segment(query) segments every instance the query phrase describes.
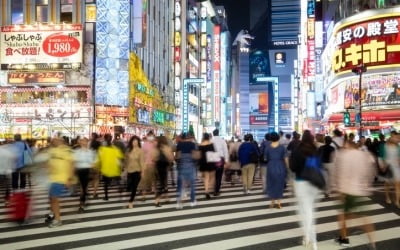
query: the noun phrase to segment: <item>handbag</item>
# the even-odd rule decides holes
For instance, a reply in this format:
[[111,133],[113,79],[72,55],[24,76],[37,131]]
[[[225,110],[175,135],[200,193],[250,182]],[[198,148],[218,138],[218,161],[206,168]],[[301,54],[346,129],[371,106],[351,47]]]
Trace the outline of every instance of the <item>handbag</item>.
[[28,166],[33,164],[32,153],[28,150],[28,146],[25,144],[23,156],[24,166]]
[[207,151],[206,154],[206,159],[207,163],[215,163],[220,161],[221,159],[221,158],[218,152],[212,151]]
[[316,156],[310,156],[306,158],[305,165],[303,169],[300,174],[300,178],[305,180],[309,182],[314,186],[320,189],[324,189],[324,188],[326,184],[324,177],[321,170],[321,166],[320,159]]

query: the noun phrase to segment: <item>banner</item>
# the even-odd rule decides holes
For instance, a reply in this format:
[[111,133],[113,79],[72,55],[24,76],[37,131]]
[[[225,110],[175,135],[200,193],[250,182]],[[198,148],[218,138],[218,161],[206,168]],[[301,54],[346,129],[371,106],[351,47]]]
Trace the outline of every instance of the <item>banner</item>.
[[83,49],[82,48],[82,24],[61,24],[59,25],[28,25],[6,26],[1,27],[1,31],[0,46],[1,50],[0,55],[1,66],[3,70],[10,69],[25,69],[23,65],[30,65],[28,69],[35,69],[35,65],[40,64],[61,64],[63,69],[75,68],[79,67],[82,62]]
[[[377,75],[367,76],[363,77],[361,85],[362,86],[361,90],[362,106],[364,107],[386,105],[400,105],[400,74],[388,74],[386,75]],[[359,86],[359,79],[360,78],[356,77],[345,82],[344,103],[344,108],[354,108],[358,104]]]

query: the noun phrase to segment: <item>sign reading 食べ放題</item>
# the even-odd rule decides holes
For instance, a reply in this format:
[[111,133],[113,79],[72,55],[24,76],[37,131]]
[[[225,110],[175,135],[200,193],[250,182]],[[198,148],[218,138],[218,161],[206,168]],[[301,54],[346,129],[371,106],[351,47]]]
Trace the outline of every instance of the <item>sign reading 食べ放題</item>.
[[12,69],[36,69],[41,68],[44,64],[51,65],[55,68],[63,69],[78,68],[82,60],[82,24],[56,24],[54,25],[27,25],[1,26],[0,47],[0,55],[1,67],[3,70]]

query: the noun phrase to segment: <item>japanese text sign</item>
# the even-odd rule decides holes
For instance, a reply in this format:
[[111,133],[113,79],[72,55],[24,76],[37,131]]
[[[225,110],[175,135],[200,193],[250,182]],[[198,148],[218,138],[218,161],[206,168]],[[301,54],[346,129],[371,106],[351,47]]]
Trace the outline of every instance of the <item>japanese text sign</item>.
[[378,18],[373,19],[373,17],[369,20],[354,24],[345,25],[336,31],[335,36],[335,50],[332,59],[332,68],[335,73],[337,73],[352,69],[356,66],[362,63],[367,66],[375,66],[393,64],[400,64],[400,16],[389,16],[376,19]]
[[1,26],[0,51],[0,58],[3,69],[4,65],[39,64],[70,64],[82,62],[82,25],[78,24],[66,25],[50,25],[30,26],[26,25],[16,26]]

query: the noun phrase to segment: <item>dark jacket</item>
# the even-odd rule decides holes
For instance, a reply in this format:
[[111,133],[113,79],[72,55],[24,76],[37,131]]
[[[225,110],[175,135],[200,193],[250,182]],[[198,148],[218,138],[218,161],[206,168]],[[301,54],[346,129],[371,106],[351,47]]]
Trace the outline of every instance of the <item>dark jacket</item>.
[[258,149],[257,148],[255,144],[250,142],[245,142],[241,144],[238,150],[238,156],[241,167],[242,167],[245,165],[252,163],[250,159],[250,155],[251,153],[255,154],[259,157]]
[[298,147],[295,148],[290,157],[289,162],[290,169],[296,174],[296,178],[299,179],[300,175],[304,168],[306,160],[306,158],[313,155],[317,155],[317,149],[315,145],[313,143],[312,145],[301,142]]

